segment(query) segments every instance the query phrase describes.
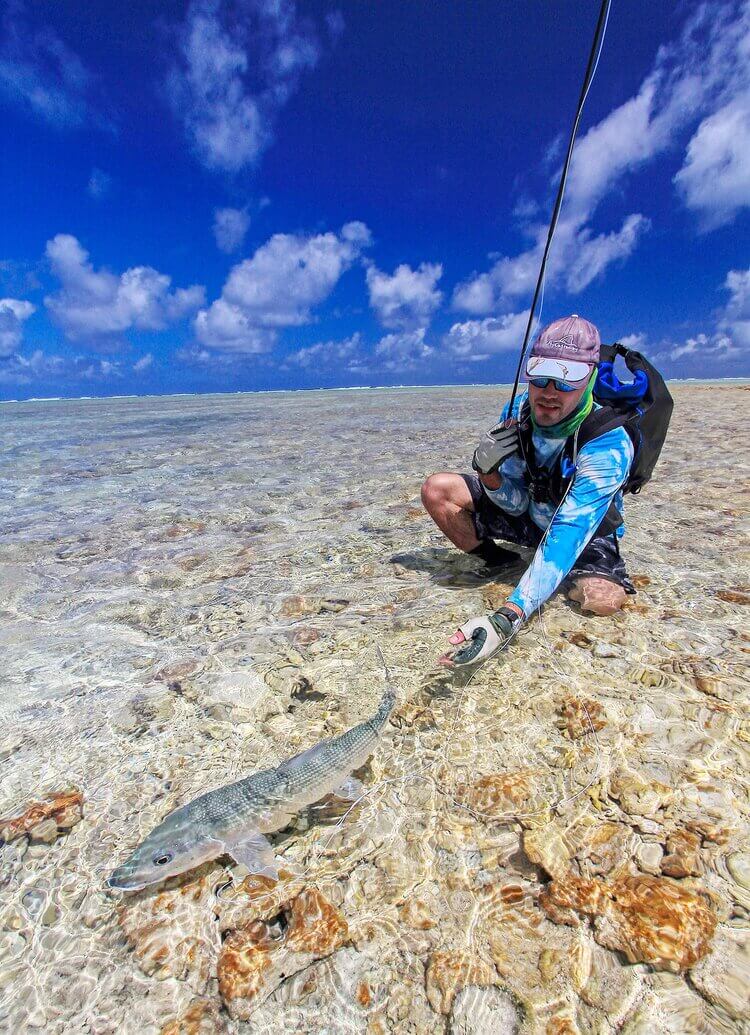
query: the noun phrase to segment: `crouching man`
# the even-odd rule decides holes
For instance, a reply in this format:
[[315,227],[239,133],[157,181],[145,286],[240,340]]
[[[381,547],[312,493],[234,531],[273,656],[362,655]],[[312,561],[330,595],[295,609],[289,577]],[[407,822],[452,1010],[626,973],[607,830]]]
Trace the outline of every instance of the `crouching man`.
[[437,473],[427,479],[422,488],[422,501],[433,520],[454,545],[477,558],[483,574],[491,577],[519,559],[517,553],[502,548],[495,539],[536,549],[533,560],[504,605],[496,613],[471,619],[450,637],[451,650],[440,661],[455,666],[481,661],[511,640],[520,626],[568,579],[569,595],[585,609],[604,616],[618,610],[633,590],[620,554],[619,540],[624,531],[622,493],[635,453],[629,434],[622,425],[590,439],[585,429],[595,423],[589,416],[599,408],[593,397],[601,346],[599,331],[593,324],[576,315],[552,322],[537,337],[526,365],[527,397],[516,399],[511,416],[504,410],[499,424],[483,437],[473,456],[474,474]]

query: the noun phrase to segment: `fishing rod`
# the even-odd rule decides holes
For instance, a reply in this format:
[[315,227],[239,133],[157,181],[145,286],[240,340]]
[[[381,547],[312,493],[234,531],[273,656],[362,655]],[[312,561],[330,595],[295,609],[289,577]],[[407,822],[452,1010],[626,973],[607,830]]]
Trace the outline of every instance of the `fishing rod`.
[[548,232],[545,246],[528,319],[508,409],[508,421],[510,421],[539,296],[544,280],[549,253],[558,221],[579,124],[586,99],[597,68],[605,36],[611,4],[611,0],[602,0],[598,19],[572,129]]

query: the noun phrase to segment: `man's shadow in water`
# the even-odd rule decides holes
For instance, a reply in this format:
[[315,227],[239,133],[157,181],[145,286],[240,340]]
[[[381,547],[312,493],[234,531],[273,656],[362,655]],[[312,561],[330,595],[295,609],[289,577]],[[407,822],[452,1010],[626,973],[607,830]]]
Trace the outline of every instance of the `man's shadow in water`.
[[427,573],[432,583],[451,589],[467,589],[489,585],[495,582],[516,582],[527,568],[534,551],[513,546],[513,551],[519,556],[516,561],[487,573],[481,571],[481,566],[476,559],[454,548],[428,548],[394,554],[388,561],[392,564],[397,564],[409,570]]

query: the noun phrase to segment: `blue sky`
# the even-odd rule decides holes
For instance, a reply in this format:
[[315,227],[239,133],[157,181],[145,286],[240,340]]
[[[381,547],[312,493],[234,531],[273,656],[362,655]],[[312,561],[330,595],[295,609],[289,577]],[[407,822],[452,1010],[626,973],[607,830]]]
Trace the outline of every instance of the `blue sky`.
[[[37,3],[1,2],[0,99],[5,130],[0,172],[4,208],[0,246],[0,398],[168,393],[362,385],[497,382],[512,379],[560,167],[599,6],[598,0],[574,4],[371,0],[337,6],[317,0],[200,0],[154,3]],[[750,0],[668,3],[614,0],[600,65],[585,111],[545,290],[543,320],[577,311],[599,325],[604,339],[633,342],[674,376],[750,376]]]

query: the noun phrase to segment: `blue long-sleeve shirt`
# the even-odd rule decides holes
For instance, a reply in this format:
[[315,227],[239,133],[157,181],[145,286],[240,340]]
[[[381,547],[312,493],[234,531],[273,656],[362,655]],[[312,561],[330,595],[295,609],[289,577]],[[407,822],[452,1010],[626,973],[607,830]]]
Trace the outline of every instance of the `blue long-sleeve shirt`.
[[[526,467],[522,458],[517,454],[505,461],[500,468],[502,483],[498,490],[483,489],[492,502],[509,514],[520,515],[527,511],[533,522],[542,530],[548,529],[547,535],[537,550],[532,562],[509,599],[529,616],[549,598],[568,574],[600,524],[613,500],[621,514],[623,509],[621,487],[626,479],[634,456],[633,445],[627,432],[621,426],[584,445],[578,453],[574,482],[557,513],[555,504],[531,501],[524,478]],[[531,437],[537,464],[548,468],[557,461],[566,439],[545,436],[535,429]],[[512,414],[517,418],[524,398],[516,398]],[[617,530],[618,537],[624,533],[624,523]],[[508,410],[506,405],[500,419],[506,419]]]

